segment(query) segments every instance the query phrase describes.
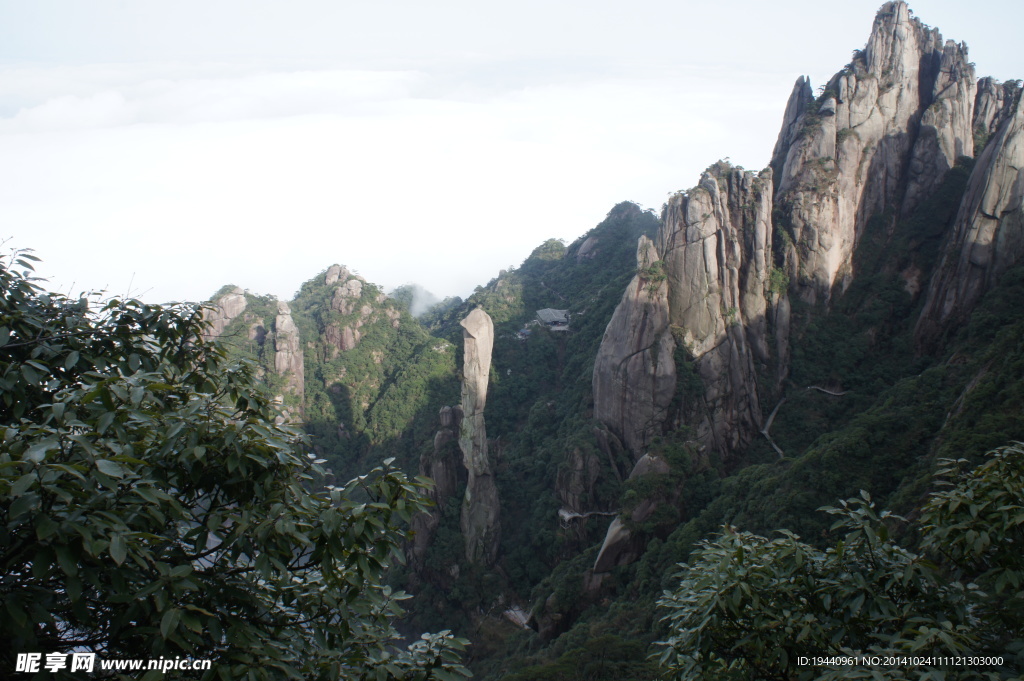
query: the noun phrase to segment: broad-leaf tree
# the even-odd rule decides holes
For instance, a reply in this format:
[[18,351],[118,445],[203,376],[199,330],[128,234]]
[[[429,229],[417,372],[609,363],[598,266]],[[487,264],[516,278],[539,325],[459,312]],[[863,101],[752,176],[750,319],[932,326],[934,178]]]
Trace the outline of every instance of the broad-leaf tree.
[[214,659],[209,679],[360,678],[457,679],[469,674],[458,663],[462,642],[444,631],[401,649],[391,623],[405,594],[390,592],[381,578],[406,537],[399,525],[424,506],[421,487],[387,463],[342,487],[322,487],[324,473],[299,431],[276,422],[272,400],[260,390],[252,365],[229,362],[220,346],[203,338],[202,308],[195,305],[150,305],[134,300],[73,299],[44,292],[32,276],[31,255],[20,251],[0,264],[0,668],[12,671],[17,653],[93,650],[103,658],[193,657]]
[[[660,599],[670,631],[660,660],[673,679],[848,679],[861,678],[922,679],[1015,678],[1024,668],[1022,626],[1024,622],[1024,449],[1019,443],[991,452],[986,463],[968,472],[964,461],[944,461],[937,475],[949,489],[933,494],[921,512],[921,552],[902,547],[890,535],[889,521],[903,520],[886,512],[876,513],[868,493],[823,510],[838,517],[831,529],[835,541],[823,551],[782,529],[779,539],[769,539],[726,526],[716,538],[702,542],[680,575],[680,585]],[[883,664],[847,664],[847,660],[898,660]]]

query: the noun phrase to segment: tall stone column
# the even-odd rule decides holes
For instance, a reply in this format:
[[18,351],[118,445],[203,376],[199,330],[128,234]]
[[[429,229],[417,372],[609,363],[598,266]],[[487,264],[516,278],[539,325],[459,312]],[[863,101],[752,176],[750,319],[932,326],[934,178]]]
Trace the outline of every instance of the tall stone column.
[[494,334],[493,323],[488,314],[478,306],[460,323],[464,330],[464,364],[462,384],[462,405],[464,416],[460,429],[459,443],[468,473],[468,482],[462,509],[461,522],[468,560],[473,563],[490,564],[496,559],[500,535],[498,494],[488,453],[484,416]]

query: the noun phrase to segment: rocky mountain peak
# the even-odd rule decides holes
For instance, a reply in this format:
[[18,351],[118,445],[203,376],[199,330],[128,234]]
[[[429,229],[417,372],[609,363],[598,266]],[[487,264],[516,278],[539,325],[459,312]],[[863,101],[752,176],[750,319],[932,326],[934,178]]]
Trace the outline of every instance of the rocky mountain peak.
[[216,297],[204,311],[203,318],[211,324],[205,334],[208,339],[219,338],[231,321],[243,313],[247,305],[247,301],[244,290],[239,287],[231,287],[228,291]]
[[820,98],[809,103],[805,85],[798,81],[785,116],[773,159],[776,176],[775,204],[779,211],[779,224],[790,238],[785,254],[786,268],[794,283],[793,291],[807,303],[828,303],[836,287],[843,292],[852,280],[852,253],[870,218],[888,214],[890,221],[908,213],[935,190],[958,157],[973,154],[973,120],[976,85],[973,65],[968,62],[966,45],[943,41],[938,29],[928,28],[913,16],[905,2],[889,2],[880,9],[865,48],[856,52],[852,61],[824,86]]

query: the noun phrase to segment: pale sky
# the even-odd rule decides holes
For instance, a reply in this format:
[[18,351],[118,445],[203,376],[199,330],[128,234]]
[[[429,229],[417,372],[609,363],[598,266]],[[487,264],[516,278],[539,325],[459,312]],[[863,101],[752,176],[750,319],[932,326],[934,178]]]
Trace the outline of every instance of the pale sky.
[[[480,0],[275,0],[0,0],[0,238],[6,246],[34,248],[52,288],[70,292],[102,288],[156,302],[206,299],[226,282],[289,299],[303,282],[337,261],[387,288],[416,281],[438,295],[467,295],[551,236],[571,241],[601,221],[613,204],[630,199],[658,212],[670,193],[696,184],[701,170],[721,158],[754,170],[767,165],[793,81],[805,73],[817,89],[867,40],[878,0],[816,1],[521,0],[499,4]],[[1024,2],[919,0],[910,7],[946,38],[967,42],[979,76],[1024,78],[1020,33],[1024,20]]]

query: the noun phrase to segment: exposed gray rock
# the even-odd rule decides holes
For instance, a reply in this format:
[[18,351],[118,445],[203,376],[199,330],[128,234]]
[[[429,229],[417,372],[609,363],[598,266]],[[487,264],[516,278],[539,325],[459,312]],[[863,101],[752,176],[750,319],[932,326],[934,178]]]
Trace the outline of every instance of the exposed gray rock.
[[[627,524],[620,515],[611,522],[593,568],[593,574],[604,573],[619,565],[629,564],[635,560],[642,548],[635,539]],[[650,476],[670,473],[669,463],[660,457],[646,454],[635,465],[629,476],[630,480]],[[662,498],[651,498],[642,500],[631,512],[629,518],[634,523],[641,523],[649,519],[655,510],[660,504],[670,500]]]
[[[354,319],[334,322],[326,326],[323,333],[331,349],[331,359],[340,353],[354,349],[359,343],[363,334],[360,328],[374,319],[374,307],[363,303],[364,280],[357,276],[349,274],[347,270],[339,266],[332,266],[328,273],[332,279],[334,267],[340,267],[337,273],[340,278],[335,281],[335,289],[330,302],[331,309],[346,317],[357,315]],[[400,314],[396,311],[388,309],[381,312],[390,318],[394,329],[398,327]],[[346,281],[343,277],[349,277]]]
[[789,148],[797,138],[801,130],[801,119],[804,114],[815,101],[809,80],[806,76],[800,76],[796,82],[787,104],[779,136],[773,152],[771,166],[775,173],[779,173],[785,160]]
[[465,542],[467,559],[471,562],[490,565],[496,559],[500,535],[498,494],[489,457],[484,417],[494,335],[492,320],[483,309],[477,307],[460,323],[464,330],[464,363],[462,385],[462,410],[464,414],[461,423],[459,442],[468,476],[467,487],[462,509],[461,523]]
[[606,329],[595,362],[593,377],[594,415],[632,452],[634,459],[639,458],[652,437],[660,433],[675,391],[676,371],[673,356],[675,345],[669,326],[668,283],[656,247],[650,239],[641,235],[637,250],[637,274],[627,288]]
[[937,189],[945,174],[961,156],[974,156],[972,123],[976,89],[974,67],[967,62],[967,47],[946,40],[932,88],[931,102],[923,112],[917,138],[913,148],[902,212],[907,215],[920,205],[921,201]]
[[325,275],[325,285],[332,285],[339,281],[345,281],[350,275],[349,271],[343,266],[336,264],[329,267]]
[[592,259],[597,253],[599,240],[596,236],[589,236],[580,246],[576,253],[576,260],[578,264],[586,260]]
[[351,314],[360,300],[362,294],[363,284],[359,279],[351,278],[336,287],[331,303],[331,308],[343,315]]
[[669,464],[664,458],[647,452],[635,465],[629,476],[630,480],[646,476],[661,474],[668,474],[671,470]]
[[615,517],[610,524],[593,568],[595,574],[608,572],[616,566],[629,564],[636,559],[636,549],[633,545],[632,534],[621,517]]
[[203,334],[205,338],[212,339],[220,337],[231,321],[243,313],[248,303],[243,289],[236,287],[229,292],[212,301],[212,308],[203,309],[203,318],[211,324]]
[[565,463],[560,467],[556,479],[556,489],[562,504],[561,510],[580,515],[562,524],[562,528],[579,542],[585,541],[587,534],[588,512],[601,510],[593,507],[596,486],[601,474],[600,458],[596,452],[576,447],[566,455]]
[[285,392],[302,400],[304,393],[304,372],[303,351],[300,343],[299,332],[291,316],[290,309],[286,302],[278,301],[278,313],[274,322],[275,340],[275,369],[277,374],[286,378]]
[[761,426],[761,412],[757,391],[757,366],[769,364],[768,329],[772,232],[771,169],[755,174],[720,163],[706,171],[696,189],[672,197],[666,206],[659,246],[664,259],[669,288],[670,321],[677,338],[684,347],[704,385],[699,405],[682,405],[702,447],[715,449],[726,456],[747,444]]
[[443,406],[439,413],[439,420],[442,428],[451,428],[453,422],[452,409],[450,406]]
[[[702,448],[712,448],[727,456],[750,441],[760,427],[761,415],[757,392],[756,366],[769,363],[768,328],[769,305],[772,231],[772,170],[756,174],[719,163],[704,174],[697,188],[671,198],[665,209],[658,247],[642,236],[638,249],[638,271],[608,325],[594,366],[594,414],[639,460],[651,438],[663,431],[673,398],[689,425],[695,426]],[[676,344],[681,344],[703,384],[703,394],[676,396]]]
[[972,119],[975,87],[974,74],[963,45],[943,42],[940,34],[912,16],[905,2],[888,2],[879,11],[865,50],[857,54],[849,66],[831,79],[825,88],[836,101],[834,116],[812,115],[805,109],[794,125],[784,125],[775,152],[776,183],[775,206],[793,244],[785,254],[793,291],[808,303],[829,302],[834,285],[844,290],[852,279],[852,253],[870,217],[887,213],[895,216],[918,205],[941,181],[958,156],[973,153]]
[[[977,136],[985,140],[995,133],[1003,121],[1011,115],[1011,109],[1015,98],[1016,84],[1009,82],[1001,84],[997,79],[986,77],[978,81],[974,110],[973,127]],[[976,149],[975,153],[980,153],[982,149]]]
[[567,456],[565,463],[557,475],[556,486],[563,507],[579,514],[593,509],[586,508],[583,499],[590,499],[593,495],[594,488],[600,476],[600,462],[594,454],[575,447]]
[[1001,274],[1024,258],[1024,111],[1020,97],[1016,97],[1009,114],[975,163],[950,236],[940,264],[932,279],[917,328],[918,341],[926,344],[947,324],[964,318],[984,292],[993,286]]

